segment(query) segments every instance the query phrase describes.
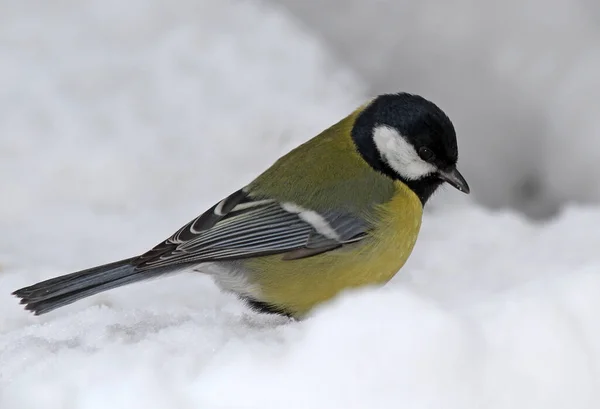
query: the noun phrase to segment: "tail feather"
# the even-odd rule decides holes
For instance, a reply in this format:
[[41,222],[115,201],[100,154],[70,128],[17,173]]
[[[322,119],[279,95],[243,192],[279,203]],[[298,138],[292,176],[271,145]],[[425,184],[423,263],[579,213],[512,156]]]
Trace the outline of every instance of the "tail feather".
[[146,280],[171,271],[173,268],[165,268],[154,270],[145,270],[141,271],[132,264],[135,257],[61,276],[40,282],[31,286],[14,291],[13,294],[21,299],[20,303],[25,305],[25,309],[31,311],[36,315],[40,315],[98,293],[136,282]]

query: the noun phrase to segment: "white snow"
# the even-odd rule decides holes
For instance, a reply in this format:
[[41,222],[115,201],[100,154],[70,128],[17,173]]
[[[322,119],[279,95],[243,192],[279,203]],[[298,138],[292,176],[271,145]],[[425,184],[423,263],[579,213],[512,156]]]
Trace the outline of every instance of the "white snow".
[[[485,210],[450,188],[434,199],[438,205],[447,198],[453,205],[432,207],[427,213],[417,246],[405,269],[386,287],[346,293],[301,323],[254,313],[232,296],[221,293],[206,276],[187,274],[109,291],[37,318],[24,312],[9,292],[42,279],[142,252],[260,172],[279,155],[334,122],[367,98],[366,85],[349,70],[334,61],[321,43],[285,12],[256,2],[227,0],[118,2],[97,0],[49,2],[0,2],[0,255],[0,409],[298,408],[588,409],[600,406],[600,276],[600,208],[596,205],[567,207],[555,220],[536,224],[511,212]],[[560,87],[565,96],[584,87],[594,73],[581,61],[582,77]],[[598,128],[598,121],[572,106],[555,125],[569,127],[569,113],[581,114],[588,133]]]

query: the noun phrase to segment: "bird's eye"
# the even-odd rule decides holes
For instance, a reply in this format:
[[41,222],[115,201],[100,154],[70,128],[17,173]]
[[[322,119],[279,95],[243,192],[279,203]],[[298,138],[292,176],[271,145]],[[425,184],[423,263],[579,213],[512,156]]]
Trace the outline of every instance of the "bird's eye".
[[435,154],[429,149],[425,147],[421,147],[418,152],[419,155],[421,159],[428,162],[433,161],[435,158]]

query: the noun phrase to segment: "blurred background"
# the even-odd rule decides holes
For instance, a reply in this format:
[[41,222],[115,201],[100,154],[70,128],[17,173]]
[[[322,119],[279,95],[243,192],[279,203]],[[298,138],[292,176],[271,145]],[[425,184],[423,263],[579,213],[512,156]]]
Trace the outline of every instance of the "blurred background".
[[[455,122],[460,138],[461,165],[472,184],[474,199],[490,208],[513,208],[535,219],[554,215],[567,202],[596,202],[600,197],[600,188],[595,181],[600,171],[598,144],[600,128],[596,102],[600,94],[600,6],[594,0],[525,0],[521,1],[463,0],[376,0],[273,0],[261,3],[238,1],[230,7],[240,10],[240,18],[225,17],[219,2],[186,0],[121,3],[114,1],[104,4],[91,0],[80,2],[65,0],[53,3],[31,0],[26,2],[2,1],[1,10],[2,74],[4,107],[0,122],[4,156],[13,149],[23,129],[16,125],[15,110],[37,110],[31,106],[53,106],[44,114],[32,112],[20,119],[29,122],[25,128],[48,125],[72,113],[53,99],[51,87],[59,87],[77,101],[84,121],[103,121],[102,128],[94,127],[105,138],[135,139],[130,131],[115,129],[116,115],[127,115],[123,110],[111,111],[112,103],[128,105],[126,89],[145,101],[135,104],[153,106],[163,115],[210,93],[196,86],[212,75],[196,68],[193,63],[218,66],[225,51],[207,53],[218,41],[213,24],[227,23],[226,33],[230,46],[264,53],[270,41],[261,36],[249,47],[240,33],[251,29],[252,17],[244,18],[242,11],[250,5],[277,11],[277,16],[291,21],[308,37],[302,41],[289,41],[282,54],[294,55],[299,43],[317,41],[328,58],[354,72],[365,96],[402,90],[423,94],[443,107]],[[298,69],[264,81],[280,81],[280,94],[263,97],[258,89],[246,103],[267,99],[275,111],[290,81],[314,86],[314,74]],[[197,125],[200,136],[200,123],[178,124],[171,117],[159,126],[149,112],[143,113],[151,118],[143,132],[181,134],[181,127]],[[285,112],[285,119],[272,112],[267,121],[299,121],[314,114],[322,100],[316,97],[309,113],[304,106]],[[259,83],[264,73],[252,66],[227,67],[224,59],[221,65],[232,76],[242,76]],[[170,70],[184,55],[189,65],[184,72]],[[142,50],[153,49],[156,59],[137,58]],[[348,90],[348,101],[362,101],[356,92]],[[164,87],[164,101],[151,92],[158,87]],[[300,52],[295,58],[301,65],[305,56]],[[323,125],[338,118],[329,115]],[[137,106],[138,111],[150,110],[147,106]],[[168,75],[179,75],[169,83]],[[202,138],[219,138],[216,133]],[[216,95],[219,84],[212,82]]]
[[474,198],[490,208],[511,207],[535,219],[553,216],[568,202],[596,202],[600,197],[600,184],[596,182],[600,172],[600,120],[598,116],[600,92],[600,4],[592,0],[508,0],[437,0],[403,1],[329,0],[313,1],[279,0],[322,38],[335,55],[356,70],[373,93],[407,90],[427,95],[448,111],[458,130],[462,166],[472,183]]

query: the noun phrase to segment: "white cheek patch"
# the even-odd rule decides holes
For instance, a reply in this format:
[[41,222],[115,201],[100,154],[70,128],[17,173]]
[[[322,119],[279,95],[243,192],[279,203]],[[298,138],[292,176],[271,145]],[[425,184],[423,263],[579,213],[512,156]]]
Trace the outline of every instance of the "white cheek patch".
[[373,137],[375,144],[383,159],[387,162],[389,166],[401,176],[408,180],[417,180],[438,170],[435,166],[422,160],[411,144],[401,135],[395,129],[388,126],[377,126],[374,130]]

